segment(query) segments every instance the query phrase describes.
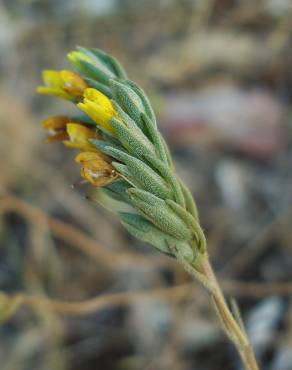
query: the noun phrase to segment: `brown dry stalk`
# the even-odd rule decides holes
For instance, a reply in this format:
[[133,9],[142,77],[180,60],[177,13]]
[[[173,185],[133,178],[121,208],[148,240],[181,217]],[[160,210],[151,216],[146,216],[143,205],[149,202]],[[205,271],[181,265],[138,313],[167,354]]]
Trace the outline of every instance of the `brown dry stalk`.
[[[23,293],[7,294],[2,292],[0,298],[1,305],[9,306],[15,304],[19,309],[21,306],[42,307],[46,309],[55,311],[62,314],[71,315],[85,315],[109,306],[121,306],[129,304],[140,299],[152,299],[156,298],[163,299],[169,299],[178,302],[190,296],[190,292],[196,289],[192,282],[175,286],[142,291],[113,293],[99,296],[79,302],[62,301],[44,297],[38,297]],[[224,280],[222,284],[224,292],[229,295],[235,296],[254,298],[261,298],[270,295],[291,295],[292,291],[292,282],[275,283],[239,282],[240,281]]]
[[[162,288],[149,291],[118,293],[100,296],[81,302],[69,302],[40,297],[31,296],[24,293],[9,295],[2,293],[0,297],[0,318],[3,320],[7,319],[17,311],[23,305],[51,310],[68,315],[84,315],[107,306],[113,306],[129,304],[137,299],[148,299],[152,297],[172,299],[179,301],[189,296],[189,292],[192,288],[191,283],[167,288]],[[16,212],[33,224],[40,225],[48,225],[53,233],[88,256],[110,268],[131,263],[148,263],[161,265],[161,259],[149,258],[133,253],[114,253],[102,247],[81,231],[61,221],[51,218],[47,214],[12,195],[5,194],[2,198],[2,212],[12,211]],[[209,292],[221,325],[226,334],[236,347],[247,370],[258,370],[258,366],[247,336],[230,311],[207,256],[202,260],[199,271],[181,261],[187,271],[199,279]],[[231,290],[235,294],[257,296],[268,293],[285,294],[292,291],[292,283],[280,284],[265,284],[228,281],[223,284],[223,288]]]
[[80,251],[86,255],[92,258],[97,262],[109,268],[118,268],[125,267],[130,264],[139,264],[155,266],[164,265],[170,265],[173,261],[168,259],[163,256],[146,256],[136,253],[130,253],[114,251],[113,252],[105,248],[83,232],[65,222],[61,221],[49,216],[43,211],[33,206],[11,194],[6,194],[1,196],[1,203],[0,207],[3,212],[7,212],[12,211],[17,213],[30,222],[36,225],[47,223],[53,234]]

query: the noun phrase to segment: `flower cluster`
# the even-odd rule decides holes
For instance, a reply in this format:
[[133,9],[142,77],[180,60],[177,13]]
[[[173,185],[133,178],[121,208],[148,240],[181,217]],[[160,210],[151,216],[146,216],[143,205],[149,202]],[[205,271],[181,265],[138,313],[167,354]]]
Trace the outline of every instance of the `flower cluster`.
[[39,93],[53,95],[69,100],[75,104],[80,113],[76,117],[60,116],[50,117],[43,122],[43,127],[49,131],[48,141],[61,140],[66,147],[80,150],[74,160],[82,165],[81,176],[95,187],[95,191],[101,191],[111,198],[127,204],[132,212],[119,212],[119,218],[130,233],[142,240],[149,242],[162,252],[176,257],[188,262],[192,262],[205,252],[206,241],[199,224],[196,206],[188,188],[176,177],[168,148],[157,127],[155,115],[148,99],[143,90],[132,81],[128,80],[126,73],[119,63],[111,56],[97,49],[78,48],[80,50],[69,52],[68,57],[76,72],[65,70],[58,71],[48,70],[43,73],[44,86],[36,88]]
[[[81,176],[95,186],[103,186],[114,180],[117,176],[116,172],[112,166],[109,157],[104,154],[88,141],[91,139],[101,139],[101,135],[95,128],[92,122],[88,123],[74,120],[66,116],[54,116],[43,121],[43,127],[49,131],[48,142],[61,140],[69,148],[78,149],[82,152],[75,157],[76,162],[82,164],[81,172]],[[85,81],[79,74],[69,70],[63,70],[59,71],[51,70],[45,70],[43,73],[43,79],[46,86],[41,86],[37,88],[37,92],[43,94],[53,95],[75,102],[78,108],[82,110],[99,125],[110,131],[109,120],[116,114],[110,99],[96,89],[88,87],[88,85]]]

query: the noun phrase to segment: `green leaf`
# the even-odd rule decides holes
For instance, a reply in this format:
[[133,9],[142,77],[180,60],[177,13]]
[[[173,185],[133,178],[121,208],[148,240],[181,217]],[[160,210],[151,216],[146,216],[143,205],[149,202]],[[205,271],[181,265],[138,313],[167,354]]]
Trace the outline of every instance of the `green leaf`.
[[[132,216],[140,217],[144,220],[137,223],[139,223],[138,227],[131,222],[133,221],[125,221],[123,216],[120,212],[121,222],[122,224],[127,230],[130,234],[138,239],[149,243],[153,246],[160,252],[169,256],[174,257],[169,248],[165,240],[165,235],[160,230],[156,228],[149,222],[141,216],[135,215]],[[141,226],[143,225],[144,227],[146,222],[148,223],[146,228]]]
[[77,47],[78,50],[86,55],[91,59],[93,64],[105,74],[110,78],[117,77],[117,76],[111,62],[108,57],[108,54],[99,49],[95,48],[89,48]]
[[184,183],[180,180],[180,183],[181,187],[184,197],[186,205],[187,210],[195,217],[195,219],[199,220],[198,212],[197,207],[195,203],[194,199],[190,191]]
[[116,101],[112,100],[112,103],[118,115],[123,122],[129,130],[130,129],[136,131],[141,132],[141,136],[143,134],[141,130],[134,120],[126,113]]
[[82,49],[85,51],[89,53],[94,56],[97,60],[99,60],[101,64],[106,66],[112,73],[115,76],[122,79],[126,79],[127,75],[124,69],[118,61],[118,60],[109,54],[99,49],[95,48],[90,48],[86,49]]
[[114,98],[121,107],[135,122],[143,131],[143,123],[141,119],[141,113],[145,111],[143,104],[139,96],[127,85],[120,81],[110,80],[110,84],[113,94]]
[[153,123],[145,113],[141,113],[141,118],[152,142],[156,149],[159,157],[163,162],[168,163],[168,160],[163,141],[162,142],[161,136],[159,132],[153,124]]
[[127,191],[130,187],[128,183],[125,181],[121,179],[116,181],[115,181],[107,185],[106,187],[117,193],[124,194],[128,195],[127,194]]
[[180,240],[186,241],[191,239],[192,233],[188,226],[184,222],[180,217],[178,217],[166,203],[165,201],[161,199],[150,193],[140,189],[130,188],[128,192],[134,206],[150,221],[161,230],[169,235],[174,237]]
[[142,158],[147,153],[155,153],[154,147],[141,132],[141,134],[137,131],[128,129],[123,123],[115,118],[110,118],[110,124],[114,130],[116,136],[122,144],[127,151],[136,157]]
[[206,239],[198,221],[187,211],[182,207],[170,199],[167,199],[165,202],[177,215],[179,217],[187,224],[194,233],[196,235],[197,241],[197,245],[196,243],[192,244],[197,248],[198,248],[200,252],[204,253],[206,249]]
[[167,162],[170,168],[171,168],[174,172],[175,168],[170,151],[168,146],[163,136],[160,133],[161,140],[163,144],[165,153],[167,158]]
[[122,201],[128,204],[132,203],[131,202],[130,198],[127,192],[127,191],[130,187],[130,185],[125,181],[121,179],[113,182],[104,187],[103,188],[103,189],[111,192],[111,196],[115,199],[119,201]]
[[112,56],[108,54],[107,55],[108,61],[110,62],[115,73],[117,77],[123,80],[127,79],[127,76],[126,72],[122,66],[118,61],[117,59]]
[[150,167],[142,161],[123,152],[113,148],[107,150],[107,154],[119,160],[127,165],[127,170],[130,175],[130,180],[133,179],[136,186],[154,194],[163,199],[171,198],[172,196],[171,192],[165,181]]
[[94,88],[98,90],[108,97],[110,100],[112,97],[112,93],[110,88],[104,84],[97,81],[91,78],[89,78],[85,77],[84,79],[90,87]]
[[127,166],[123,164],[116,162],[112,162],[113,167],[122,175],[123,175],[125,180],[128,180],[129,183],[133,185],[131,186],[136,186],[136,182],[129,170]]
[[150,163],[153,168],[157,170],[167,183],[169,183],[173,190],[175,199],[177,203],[181,205],[183,207],[185,207],[185,202],[182,190],[180,186],[180,184],[176,176],[173,172],[167,165],[150,153],[148,152],[149,153],[144,153],[144,158]]
[[154,112],[151,104],[147,96],[143,90],[142,88],[141,88],[131,80],[128,80],[124,82],[134,90],[134,91],[140,98],[145,110],[145,112],[151,120],[152,121],[154,126],[157,127],[155,114]]
[[194,256],[192,250],[188,244],[167,235],[156,227],[142,216],[132,213],[120,212],[119,214],[123,225],[133,236],[139,239],[152,245],[162,253],[173,257],[173,255],[169,248],[169,244],[174,245],[181,250],[184,257],[186,261],[193,262]]
[[111,155],[110,149],[117,149],[121,151],[125,150],[120,146],[115,144],[114,142],[110,143],[107,141],[95,139],[90,139],[87,141],[93,145],[99,150],[105,154],[111,156]]
[[80,71],[80,73],[85,75],[85,78],[89,78],[95,80],[100,83],[106,85],[110,84],[109,83],[109,76],[100,69],[93,64],[83,60],[79,60],[77,65],[75,63],[76,68]]

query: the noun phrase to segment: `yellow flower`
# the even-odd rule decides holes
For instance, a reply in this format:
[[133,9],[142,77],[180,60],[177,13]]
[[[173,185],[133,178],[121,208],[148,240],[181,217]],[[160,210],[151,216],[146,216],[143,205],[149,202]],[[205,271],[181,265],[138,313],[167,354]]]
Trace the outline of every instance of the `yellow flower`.
[[76,156],[75,161],[82,164],[82,168],[80,173],[82,177],[92,184],[93,186],[100,187],[106,185],[115,180],[118,176],[111,164],[106,160],[105,156],[98,152],[86,152],[88,151],[80,153]]
[[109,131],[112,131],[112,127],[110,125],[109,120],[113,117],[118,117],[118,116],[109,98],[107,97],[99,91],[93,88],[88,88],[84,90],[84,98],[83,102],[78,103],[77,106],[83,111],[99,125]]
[[62,142],[67,146],[67,147],[76,149],[85,150],[89,150],[96,151],[95,147],[87,141],[91,138],[101,139],[99,138],[101,138],[100,134],[99,134],[93,130],[81,124],[71,122],[66,124],[66,129],[69,139]]
[[54,116],[46,119],[42,122],[42,124],[43,128],[47,129],[49,133],[48,140],[48,142],[50,142],[69,139],[69,135],[67,133],[66,127],[67,123],[71,121],[70,117],[64,116]]
[[45,94],[57,96],[69,100],[73,100],[76,98],[82,98],[83,92],[87,87],[86,83],[79,74],[69,70],[63,70],[59,71],[53,70],[44,70],[42,75],[45,86],[39,86],[36,91],[41,94]]

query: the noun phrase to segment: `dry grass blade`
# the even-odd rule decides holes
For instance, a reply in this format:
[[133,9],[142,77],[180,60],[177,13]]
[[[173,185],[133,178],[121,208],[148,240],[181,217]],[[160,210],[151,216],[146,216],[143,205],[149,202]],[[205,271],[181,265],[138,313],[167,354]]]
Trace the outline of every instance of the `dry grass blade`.
[[168,265],[172,263],[172,261],[161,256],[149,257],[137,253],[113,252],[105,248],[80,230],[77,229],[69,224],[49,216],[41,210],[14,196],[10,194],[6,194],[1,196],[1,209],[5,212],[12,211],[17,213],[29,221],[35,224],[46,223],[49,227],[54,235],[60,238],[76,249],[77,249],[87,256],[93,258],[96,262],[104,265],[110,268],[118,268],[125,267],[130,264],[139,264],[155,266],[160,265]]
[[[8,307],[13,306],[14,309],[10,312],[13,314],[22,306],[29,306],[33,308],[40,307],[63,314],[72,316],[77,315],[86,315],[107,307],[122,306],[130,304],[136,300],[151,299],[165,299],[179,302],[193,295],[193,289],[197,290],[193,283],[187,283],[180,285],[155,289],[131,292],[122,292],[102,295],[79,302],[62,301],[49,298],[39,297],[23,293],[10,294],[1,293],[1,305]],[[292,292],[292,282],[280,283],[263,283],[251,282],[247,283],[231,280],[226,280],[222,282],[223,291],[227,294],[238,297],[255,298],[261,298],[270,295],[278,295],[289,296]]]

